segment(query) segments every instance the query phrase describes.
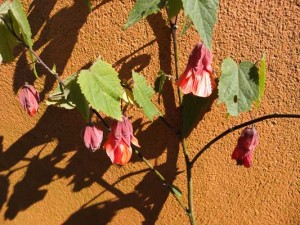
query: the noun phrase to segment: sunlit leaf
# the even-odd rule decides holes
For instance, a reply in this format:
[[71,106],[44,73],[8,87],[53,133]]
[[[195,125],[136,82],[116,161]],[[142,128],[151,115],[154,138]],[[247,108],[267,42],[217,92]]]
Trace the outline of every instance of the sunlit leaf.
[[9,5],[12,3],[8,1],[4,1],[1,5],[0,3],[0,16],[3,15],[7,14],[7,13],[9,9]]
[[265,87],[266,75],[267,66],[266,63],[266,57],[267,56],[263,55],[260,62],[259,73],[258,71],[259,75],[259,98],[257,102],[257,106],[259,106],[259,104],[264,94]]
[[123,88],[123,91],[122,98],[126,103],[130,103],[130,104],[134,105],[136,104],[134,100],[133,92],[127,88]]
[[79,83],[81,90],[85,97],[92,107],[98,111],[102,111],[107,115],[117,120],[121,120],[122,114],[120,107],[120,100],[122,96],[122,87],[120,81],[118,77],[118,73],[114,70],[110,64],[101,60],[97,60],[88,70],[81,70],[77,82]]
[[185,15],[190,17],[194,24],[201,37],[202,42],[211,50],[212,46],[212,41],[213,29],[217,19],[217,13],[219,2],[219,0],[182,0],[183,2],[183,6]]
[[181,36],[185,35],[187,31],[192,25],[193,24],[191,20],[187,15],[185,18],[185,19],[183,27],[180,33]]
[[162,115],[161,114],[154,104],[153,104],[151,100],[155,92],[154,91],[150,86],[148,86],[145,78],[137,73],[133,71],[132,76],[134,83],[133,93],[135,101],[136,101],[143,110],[145,114],[149,119],[153,121],[154,116],[158,115]]
[[148,15],[155,14],[161,10],[165,5],[166,4],[166,0],[137,0],[133,7],[134,8],[130,11],[128,19],[124,26],[124,29],[127,29],[134,24],[147,17]]
[[15,31],[17,35],[21,35],[26,45],[30,48],[32,48],[33,42],[31,38],[32,34],[31,31],[30,26],[25,13],[19,0],[14,0],[10,6],[10,10],[9,12],[13,21],[13,23],[14,31]]
[[247,61],[245,62],[241,62],[239,65],[230,58],[228,58],[223,61],[221,71],[222,69],[222,75],[221,75],[218,87],[219,93],[219,101],[220,103],[224,102],[226,104],[228,113],[235,116],[242,112],[250,110],[253,102],[257,101],[259,97],[259,78],[257,67],[252,63]]

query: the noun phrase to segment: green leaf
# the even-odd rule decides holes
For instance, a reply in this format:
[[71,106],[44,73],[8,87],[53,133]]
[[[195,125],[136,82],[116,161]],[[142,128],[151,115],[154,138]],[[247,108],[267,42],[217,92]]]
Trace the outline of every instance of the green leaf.
[[167,0],[166,3],[166,4],[168,11],[167,10],[168,14],[168,18],[170,19],[176,16],[180,11],[183,7],[182,0]]
[[85,121],[85,122],[89,122],[89,118],[90,112],[89,105],[85,97],[82,93],[79,84],[75,81],[77,80],[73,80],[69,83],[70,93],[70,97],[72,101],[76,106],[77,110],[82,114]]
[[256,67],[253,63],[247,61],[245,62],[241,62],[239,65],[230,58],[228,58],[223,61],[221,69],[222,73],[219,83],[218,87],[219,93],[219,103],[223,102],[226,104],[228,113],[235,116],[242,112],[250,110],[253,102],[259,98],[259,86],[258,71]]
[[7,14],[8,10],[9,10],[9,5],[12,3],[8,1],[4,1],[0,6],[0,16],[3,15]]
[[155,92],[154,91],[150,86],[148,86],[145,78],[137,73],[133,71],[132,76],[134,83],[133,93],[135,101],[136,101],[143,110],[146,116],[152,121],[153,121],[154,116],[158,115],[162,115],[161,114],[154,104],[152,103],[151,99]]
[[161,10],[166,4],[166,0],[137,0],[133,7],[134,8],[130,11],[128,19],[124,26],[124,29],[127,29],[134,24],[147,17],[148,15],[155,14]]
[[209,97],[204,98],[200,97],[190,94],[183,96],[183,122],[182,133],[183,137],[187,137],[190,133],[194,127],[196,127],[198,123],[203,117],[210,109],[212,105],[214,99],[216,98],[214,94]]
[[10,6],[10,10],[9,12],[13,21],[13,23],[14,31],[15,31],[17,35],[21,34],[22,38],[27,46],[31,49],[32,49],[33,42],[31,38],[32,35],[28,20],[27,19],[25,12],[24,13],[21,3],[20,4],[19,0],[14,0]]
[[190,17],[194,24],[197,30],[201,37],[202,41],[205,45],[207,47],[211,50],[212,48],[212,41],[213,29],[215,22],[216,24],[217,16],[217,12],[219,1],[220,0],[183,0],[183,6],[185,15]]
[[181,36],[185,35],[187,31],[192,25],[193,24],[191,20],[187,15],[185,18],[185,19],[183,27],[181,33],[180,31],[180,36]]
[[109,116],[117,120],[121,120],[122,114],[120,107],[120,99],[122,95],[122,88],[118,77],[118,73],[113,69],[111,65],[101,60],[99,60],[93,64],[89,70],[81,70],[77,82],[79,83],[81,90],[85,97],[92,107],[98,111],[102,111]]
[[264,94],[265,87],[266,75],[266,68],[267,70],[266,61],[266,57],[267,56],[263,55],[260,62],[260,65],[258,73],[259,75],[259,97],[257,103],[257,107],[258,107],[261,100]]
[[7,28],[7,27],[1,19],[0,21],[0,54],[2,58],[3,62],[9,62],[13,60],[14,58],[13,51],[14,47],[18,45],[19,42],[18,41],[11,33]]
[[174,195],[178,197],[182,197],[182,192],[179,188],[172,184],[170,184],[169,187],[171,191]]
[[87,0],[87,5],[90,13],[91,11],[92,13],[92,7],[91,0]]
[[77,77],[78,74],[74,74],[63,80],[65,86],[63,86],[60,84],[53,90],[51,94],[49,94],[48,99],[46,102],[47,105],[52,105],[63,108],[68,109],[72,109],[76,106],[75,105],[72,101],[71,97],[70,96],[70,84],[75,81],[76,81]]
[[155,84],[154,89],[156,93],[159,93],[158,97],[158,101],[160,104],[160,99],[163,89],[164,84],[166,79],[166,75],[163,71],[159,71],[159,72],[155,81]]

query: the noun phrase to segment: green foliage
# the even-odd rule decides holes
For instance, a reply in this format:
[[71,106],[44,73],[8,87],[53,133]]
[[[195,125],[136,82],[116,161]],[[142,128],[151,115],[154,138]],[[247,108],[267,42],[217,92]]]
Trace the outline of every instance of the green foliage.
[[19,42],[18,41],[11,33],[7,28],[3,21],[0,20],[0,55],[4,63],[5,62],[9,62],[13,60],[14,59],[13,52],[14,47],[18,45]]
[[222,74],[219,83],[218,87],[219,93],[219,101],[220,103],[224,102],[227,107],[227,112],[231,115],[237,116],[240,112],[244,112],[250,110],[253,102],[258,100],[259,96],[259,80],[258,71],[256,67],[253,63],[247,61],[245,62],[241,62],[239,65],[230,58],[228,58],[223,61],[221,71],[222,69]]
[[180,33],[181,36],[185,35],[185,34],[187,31],[192,25],[193,24],[191,20],[187,15],[185,18],[185,19],[183,27],[181,32]]
[[63,80],[65,86],[63,86],[60,84],[53,90],[51,94],[49,94],[48,99],[46,103],[48,105],[52,105],[63,108],[68,109],[72,109],[75,107],[75,103],[72,101],[70,93],[70,87],[72,82],[76,81],[77,77],[78,74],[74,74]]
[[54,91],[50,94],[46,103],[49,105],[53,105],[67,109],[72,109],[76,106],[77,110],[82,114],[85,121],[88,122],[89,120],[89,105],[87,101],[82,93],[78,83],[77,82],[78,75],[77,73],[70,76],[63,81],[65,85],[64,87],[60,84],[56,87]]
[[258,71],[259,75],[259,98],[257,102],[257,106],[258,106],[264,94],[265,87],[266,73],[267,68],[266,63],[266,59],[265,55],[263,55],[260,62],[259,73]]
[[87,5],[90,13],[91,11],[92,13],[92,5],[91,0],[87,0]]
[[87,121],[88,123],[90,112],[89,105],[85,97],[82,93],[79,84],[75,81],[77,80],[74,80],[69,83],[70,92],[70,96],[72,101],[76,106],[77,110],[81,113],[86,123]]
[[185,15],[190,17],[194,24],[201,37],[202,41],[205,45],[207,47],[211,50],[212,46],[212,41],[213,29],[215,22],[216,24],[217,16],[217,12],[219,1],[220,0],[183,0],[183,6]]
[[4,1],[0,6],[0,16],[3,15],[7,14],[7,13],[9,9],[9,5],[12,4],[8,1]]
[[159,93],[158,97],[158,101],[160,104],[160,99],[163,89],[164,84],[166,80],[166,75],[163,71],[159,71],[159,73],[158,73],[156,78],[155,83],[154,89],[156,93]]
[[183,7],[182,0],[167,0],[166,3],[168,15],[168,18],[171,19],[171,18],[176,16],[180,11]]
[[129,27],[143,19],[152,14],[155,14],[161,10],[166,4],[166,0],[137,0],[132,10],[130,11],[128,19],[124,26],[124,29],[128,29]]
[[182,133],[183,137],[187,137],[192,130],[203,117],[206,112],[209,111],[213,101],[213,96],[206,98],[199,97],[191,94],[189,94],[183,96],[183,104],[182,102],[183,108],[183,122]]
[[118,73],[114,70],[110,64],[101,60],[98,60],[91,66],[89,70],[80,70],[77,81],[86,99],[95,110],[104,112],[107,115],[115,119],[120,120],[122,119],[122,113],[120,107],[120,99],[122,95],[122,88],[118,77]]
[[[11,1],[13,2],[7,1],[3,2],[0,6],[0,53],[2,57],[4,62],[8,62],[14,60],[13,51],[14,47],[18,45],[19,43],[18,39],[22,40],[31,50],[32,48],[33,42],[31,38],[31,30],[25,13],[23,10],[22,6],[18,0]],[[31,54],[31,58],[34,59],[34,58]],[[17,37],[17,38],[13,35],[14,33]]]
[[134,83],[133,93],[134,97],[135,100],[138,104],[143,110],[146,116],[152,121],[153,121],[154,116],[158,115],[162,115],[161,114],[154,104],[152,103],[151,99],[155,92],[154,91],[150,86],[148,86],[145,78],[137,73],[133,71],[132,76]]
[[30,27],[25,13],[23,10],[22,6],[19,1],[20,0],[14,0],[10,6],[10,8],[9,13],[12,19],[13,28],[17,35],[21,35],[23,40],[27,46],[31,49],[33,44],[31,37],[32,36]]

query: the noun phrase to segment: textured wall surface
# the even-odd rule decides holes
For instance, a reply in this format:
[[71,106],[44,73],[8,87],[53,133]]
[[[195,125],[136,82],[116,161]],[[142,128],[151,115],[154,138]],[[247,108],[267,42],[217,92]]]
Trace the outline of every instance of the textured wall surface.
[[[26,79],[35,84],[44,101],[57,82],[40,67],[42,78],[36,81],[26,62],[26,53],[17,48],[15,62],[0,66],[0,224],[10,225],[103,224],[123,225],[154,224],[188,224],[188,219],[175,200],[140,160],[135,155],[129,164],[123,167],[112,165],[105,152],[100,150],[93,154],[85,149],[81,136],[84,123],[78,112],[48,107],[43,102],[37,115],[31,119],[21,108],[16,93]],[[219,225],[300,225],[300,126],[299,121],[290,119],[272,119],[256,125],[259,135],[259,145],[254,154],[254,165],[248,169],[236,165],[230,158],[240,132],[234,132],[215,144],[199,159],[194,168],[194,191],[196,219],[198,224]],[[94,0],[94,12],[89,13],[84,0],[22,0],[23,7],[27,11],[35,42],[34,48],[49,66],[56,64],[58,73],[64,78],[88,65],[99,56],[113,65],[123,78],[128,78],[133,69],[143,74],[152,85],[160,68],[169,74],[174,74],[173,60],[169,28],[164,14],[154,15],[125,31],[121,29],[134,2],[127,0]],[[254,117],[276,112],[285,113],[300,113],[299,99],[300,95],[300,42],[300,3],[295,0],[252,1],[246,0],[221,0],[217,23],[214,33],[213,51],[214,57],[214,78],[220,77],[220,66],[223,59],[229,56],[238,61],[245,60],[257,61],[264,52],[267,56],[268,68],[266,91],[260,107],[252,113]],[[145,118],[141,120],[141,110],[131,109],[127,113],[132,116],[134,129],[142,147],[142,152],[168,179],[186,193],[183,155],[176,138],[161,121],[150,122]],[[250,119],[249,114],[245,113],[238,118],[226,117],[224,105],[218,105],[216,100],[211,108],[192,132],[187,142],[191,155],[196,155],[197,151],[216,135],[234,125]],[[174,85],[168,81],[163,97],[163,103],[158,107],[165,112],[167,120],[178,128],[179,112],[175,106]],[[187,34],[179,38],[180,72],[184,70],[190,51],[199,38],[194,30],[189,30]],[[182,27],[184,19],[182,14],[179,18],[179,32]]]

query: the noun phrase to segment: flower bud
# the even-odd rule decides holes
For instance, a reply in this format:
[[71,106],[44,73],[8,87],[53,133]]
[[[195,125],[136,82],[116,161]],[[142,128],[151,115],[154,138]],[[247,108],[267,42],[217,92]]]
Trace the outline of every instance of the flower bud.
[[31,85],[25,84],[21,89],[19,92],[19,99],[21,104],[25,110],[30,116],[34,116],[38,109],[38,105],[40,100],[39,95],[35,88]]
[[237,165],[243,165],[247,168],[251,166],[252,162],[252,156],[255,148],[258,144],[258,133],[254,127],[252,128],[246,127],[243,131],[240,136],[238,140],[238,143],[234,150],[232,154],[232,159],[234,159],[237,161]]
[[101,142],[102,144],[103,136],[103,131],[97,128],[96,126],[88,124],[85,128],[84,135],[84,141],[86,148],[91,149],[93,152],[100,148]]

